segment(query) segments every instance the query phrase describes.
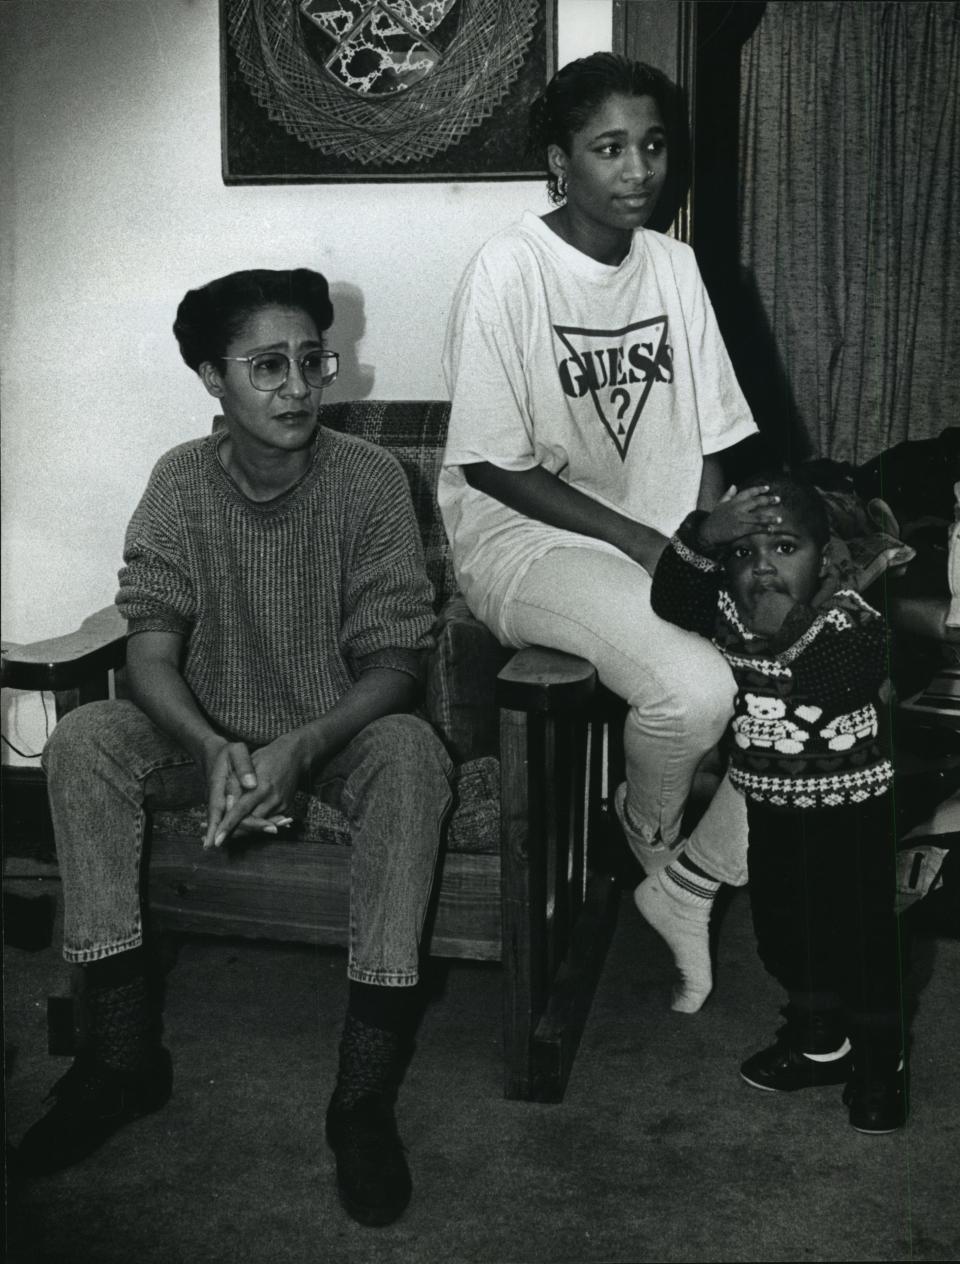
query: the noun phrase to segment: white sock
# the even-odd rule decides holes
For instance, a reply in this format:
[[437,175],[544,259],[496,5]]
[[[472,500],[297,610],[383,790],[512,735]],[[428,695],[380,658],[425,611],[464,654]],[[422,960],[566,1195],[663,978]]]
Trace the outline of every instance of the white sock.
[[646,879],[634,891],[634,901],[641,914],[660,935],[671,949],[681,980],[675,990],[671,1008],[676,1012],[693,1013],[698,1011],[712,990],[713,983],[709,944],[709,921],[714,898],[721,883],[694,873],[677,860]]

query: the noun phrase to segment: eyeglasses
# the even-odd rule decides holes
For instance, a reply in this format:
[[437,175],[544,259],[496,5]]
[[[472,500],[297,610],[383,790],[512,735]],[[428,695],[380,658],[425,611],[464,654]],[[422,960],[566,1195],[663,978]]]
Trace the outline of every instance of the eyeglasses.
[[[267,392],[281,389],[288,381],[292,360],[284,353],[271,351],[249,356],[223,356],[224,360],[247,363],[251,385],[259,391]],[[339,366],[339,356],[337,352],[323,349],[310,350],[294,360],[306,385],[314,389],[330,385],[337,377]]]

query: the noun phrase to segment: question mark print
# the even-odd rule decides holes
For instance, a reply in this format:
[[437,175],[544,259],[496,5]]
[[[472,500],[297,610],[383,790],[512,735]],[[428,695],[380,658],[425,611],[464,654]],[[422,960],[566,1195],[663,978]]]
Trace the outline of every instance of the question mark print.
[[[622,401],[617,408],[617,421],[621,422],[629,406],[630,400],[630,396],[628,391],[622,387],[618,387],[611,392],[610,399],[611,406],[616,406],[618,400]],[[618,428],[618,433],[623,434],[624,429],[622,423]]]

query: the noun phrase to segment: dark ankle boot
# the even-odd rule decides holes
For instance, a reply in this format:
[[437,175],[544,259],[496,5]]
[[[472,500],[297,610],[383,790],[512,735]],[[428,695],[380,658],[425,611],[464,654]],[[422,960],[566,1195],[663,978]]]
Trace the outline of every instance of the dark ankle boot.
[[26,1132],[17,1150],[15,1170],[20,1178],[48,1174],[81,1162],[124,1124],[162,1107],[169,1098],[172,1086],[172,1066],[169,1053],[159,1045],[159,1026],[143,978],[116,987],[96,990],[84,999],[89,1011],[90,1044],[51,1089],[52,1109]]
[[394,1105],[411,1044],[395,1033],[372,1027],[348,1013],[341,1041],[338,1080],[326,1114],[326,1137],[336,1157],[338,1190],[342,1205],[353,1219],[366,1226],[383,1226],[399,1218],[410,1201],[412,1186],[403,1146],[397,1132]]
[[[773,1045],[751,1056],[741,1065],[740,1075],[750,1086],[769,1091],[794,1091],[805,1088],[845,1083],[850,1075],[851,1057],[844,1032],[843,1016],[839,1010],[814,1011],[789,1004],[781,1011],[787,1022],[777,1033]],[[840,1056],[821,1061],[822,1055],[833,1054],[843,1049],[846,1042],[846,1050]]]

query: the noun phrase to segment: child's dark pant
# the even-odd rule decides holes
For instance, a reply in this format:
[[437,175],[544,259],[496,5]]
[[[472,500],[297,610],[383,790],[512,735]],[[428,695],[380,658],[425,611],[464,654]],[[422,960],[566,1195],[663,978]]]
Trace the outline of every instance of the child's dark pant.
[[857,805],[817,810],[784,810],[748,801],[749,839],[748,868],[753,920],[761,961],[792,996],[808,995],[811,1008],[844,1008],[852,1031],[861,1028],[899,1036],[901,972],[899,936],[895,909],[896,841],[892,795],[885,794]]

